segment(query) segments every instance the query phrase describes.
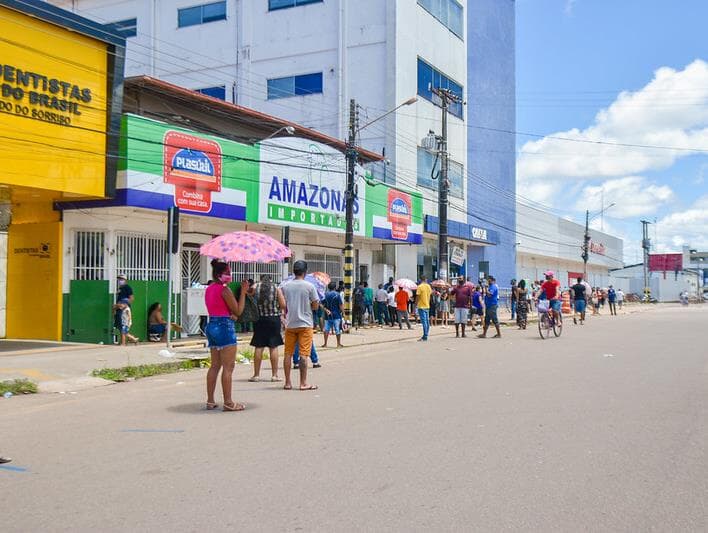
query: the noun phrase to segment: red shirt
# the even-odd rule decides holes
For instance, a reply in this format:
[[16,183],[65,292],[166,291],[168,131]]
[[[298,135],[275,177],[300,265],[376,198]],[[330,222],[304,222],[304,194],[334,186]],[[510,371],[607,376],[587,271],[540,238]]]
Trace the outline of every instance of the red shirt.
[[399,290],[395,296],[395,300],[397,304],[397,310],[402,311],[406,311],[408,307],[409,295],[405,290]]
[[459,285],[452,288],[450,293],[455,297],[455,301],[454,308],[465,308],[469,309],[471,305],[472,296],[473,292],[472,287],[464,283],[462,286]]
[[560,293],[560,281],[556,279],[551,279],[543,283],[541,287],[545,293],[547,300],[555,300],[559,299]]

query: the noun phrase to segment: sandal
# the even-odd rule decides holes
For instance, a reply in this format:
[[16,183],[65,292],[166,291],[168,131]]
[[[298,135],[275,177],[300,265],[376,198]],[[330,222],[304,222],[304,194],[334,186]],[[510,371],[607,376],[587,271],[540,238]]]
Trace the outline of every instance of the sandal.
[[250,378],[249,377],[248,382],[258,382],[260,381],[260,377],[256,376],[254,376]]
[[281,382],[282,380],[282,378],[278,377],[271,377],[271,382]]
[[240,403],[236,402],[232,402],[230,405],[225,403],[222,410],[225,411],[242,411],[246,408],[245,404]]
[[217,408],[218,406],[219,405],[215,402],[206,402],[206,410],[213,410]]

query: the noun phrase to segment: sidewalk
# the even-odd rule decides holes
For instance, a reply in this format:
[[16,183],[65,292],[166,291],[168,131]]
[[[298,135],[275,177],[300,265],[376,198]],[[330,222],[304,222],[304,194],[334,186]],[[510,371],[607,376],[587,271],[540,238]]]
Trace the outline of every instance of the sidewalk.
[[[164,344],[148,343],[123,347],[117,346],[29,341],[0,341],[0,381],[11,379],[26,378],[38,383],[41,392],[59,392],[99,386],[113,383],[89,376],[94,369],[122,367],[134,365],[162,363],[182,359],[208,357],[208,350],[202,345],[181,346],[173,349],[174,357],[159,355],[167,349]],[[412,330],[384,327],[382,330],[377,327],[363,328],[342,336],[344,348],[336,349],[336,338],[330,337],[328,349],[319,349],[324,339],[321,333],[316,334],[315,341],[320,353],[355,353],[365,346],[420,338],[422,331],[420,326],[414,326]],[[626,305],[619,316],[669,307],[661,304],[645,305]],[[431,327],[430,336],[452,335],[455,329],[451,323],[447,330],[439,326]],[[500,319],[505,326],[514,327],[516,323],[511,321],[509,312],[504,308],[500,313]],[[253,348],[249,346],[250,336],[240,336],[239,341],[239,353]],[[529,313],[529,323],[536,322],[536,313]],[[601,314],[609,316],[609,310],[605,309]],[[594,319],[588,313],[588,320]],[[193,339],[203,342],[203,338]]]

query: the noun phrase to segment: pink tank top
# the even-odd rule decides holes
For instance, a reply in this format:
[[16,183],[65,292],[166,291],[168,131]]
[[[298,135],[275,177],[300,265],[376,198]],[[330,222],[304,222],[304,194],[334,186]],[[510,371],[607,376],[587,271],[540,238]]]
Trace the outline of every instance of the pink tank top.
[[209,316],[214,317],[229,317],[231,313],[222,295],[224,287],[221,283],[213,283],[207,287],[205,295],[205,302]]

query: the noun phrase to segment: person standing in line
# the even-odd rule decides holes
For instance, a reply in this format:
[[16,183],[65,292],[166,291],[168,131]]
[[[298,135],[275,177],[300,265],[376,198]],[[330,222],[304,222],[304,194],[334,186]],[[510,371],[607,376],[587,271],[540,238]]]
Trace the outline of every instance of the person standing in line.
[[279,358],[279,347],[284,344],[281,333],[281,314],[285,306],[285,300],[282,291],[272,283],[271,275],[265,274],[260,277],[260,282],[256,284],[252,292],[258,309],[258,318],[254,325],[254,333],[249,344],[255,348],[254,359],[254,374],[248,381],[255,382],[260,380],[260,370],[265,348],[268,348],[271,366],[271,382],[277,382],[282,381],[278,374]]
[[526,287],[526,283],[523,279],[518,282],[518,284],[515,289],[517,306],[516,310],[517,314],[517,324],[520,329],[526,329],[528,317],[528,291]]
[[620,311],[621,310],[622,310],[624,298],[624,293],[622,289],[621,288],[617,290],[616,294],[617,298],[617,303]]
[[334,282],[328,283],[328,291],[325,295],[323,302],[325,318],[324,341],[322,347],[326,349],[329,335],[334,334],[337,340],[337,348],[343,348],[341,341],[343,309],[343,302],[339,293],[335,290],[336,286]]
[[315,287],[304,279],[308,269],[306,261],[298,260],[293,265],[293,272],[295,279],[286,284],[282,290],[286,301],[285,326],[285,355],[284,359],[285,381],[284,390],[292,390],[291,375],[291,365],[296,345],[298,346],[300,357],[299,365],[300,375],[300,390],[316,390],[318,386],[307,383],[308,362],[310,357],[313,339],[313,311],[319,307],[319,299]]
[[577,314],[580,318],[580,325],[584,324],[587,302],[586,287],[581,277],[577,277],[577,283],[571,287],[571,294],[573,301],[573,307],[574,311],[573,320],[574,324],[577,324]]
[[478,285],[472,289],[472,306],[470,310],[471,324],[471,331],[477,331],[477,328],[475,327],[476,317],[479,316],[480,318],[480,322],[482,322],[484,315],[484,307],[482,290]]
[[[311,346],[310,358],[312,363],[312,368],[320,368],[321,366],[316,349],[314,340]],[[296,344],[295,349],[293,356],[293,365],[299,368],[300,358],[299,349]]]
[[390,318],[390,326],[394,327],[397,321],[397,311],[396,294],[394,291],[394,287],[390,286],[387,290],[387,296],[388,314]]
[[600,307],[600,293],[599,288],[595,287],[592,293],[593,315],[599,315]]
[[511,315],[511,321],[515,320],[517,311],[518,303],[517,292],[516,294],[517,283],[516,279],[512,279],[510,283],[511,287],[510,299]]
[[428,284],[426,276],[421,276],[421,282],[418,286],[416,292],[416,301],[417,313],[423,329],[423,334],[419,341],[427,341],[429,337],[430,323],[430,314],[432,291],[431,286]]
[[373,289],[368,286],[368,282],[363,282],[364,299],[364,303],[365,313],[367,317],[367,326],[372,327],[374,323],[375,319],[375,315],[373,305],[374,300],[374,296]]
[[461,330],[461,337],[465,339],[466,335],[465,330],[470,313],[472,298],[472,289],[470,285],[466,284],[463,276],[459,276],[456,285],[450,289],[451,298],[454,298],[454,322],[456,334],[456,338],[460,338],[460,328]]
[[478,335],[479,338],[486,338],[486,334],[490,324],[493,322],[497,333],[492,338],[501,338],[501,334],[499,322],[497,314],[499,291],[494,277],[490,275],[488,278],[489,285],[485,289],[484,299],[485,305],[484,326],[482,334]]
[[212,263],[212,275],[214,282],[207,289],[205,293],[205,301],[209,317],[209,321],[206,327],[206,334],[211,355],[211,364],[206,376],[207,394],[206,408],[211,411],[217,407],[214,396],[218,375],[221,370],[221,381],[224,401],[223,406],[223,411],[241,411],[245,409],[245,404],[234,402],[232,398],[232,376],[235,364],[235,359],[237,348],[237,341],[235,324],[245,305],[245,297],[248,290],[248,282],[244,281],[238,303],[228,285],[232,280],[230,269],[227,263],[214,259]]
[[438,313],[440,306],[440,292],[436,288],[432,288],[432,291],[430,301],[430,309],[429,313],[431,326],[437,326],[438,322]]
[[394,279],[393,277],[389,277],[389,279],[387,283],[385,284],[383,288],[388,292],[390,288],[394,286]]
[[448,289],[442,289],[440,296],[440,312],[441,326],[444,330],[448,328],[450,296]]
[[617,309],[616,305],[617,299],[617,295],[615,290],[611,284],[607,291],[607,298],[611,315],[616,316],[617,314]]
[[363,283],[359,281],[354,288],[352,302],[353,300],[353,314],[352,325],[357,329],[363,326],[363,317],[365,309],[364,298],[364,292]]
[[402,329],[402,321],[405,321],[408,329],[412,329],[409,319],[408,308],[409,298],[408,294],[404,288],[399,286],[398,288],[398,292],[395,293],[395,298],[397,317],[398,324],[400,329]]
[[375,309],[377,317],[377,321],[380,329],[383,328],[383,323],[389,324],[388,309],[388,295],[387,291],[383,288],[383,284],[379,284],[376,292],[375,299]]

